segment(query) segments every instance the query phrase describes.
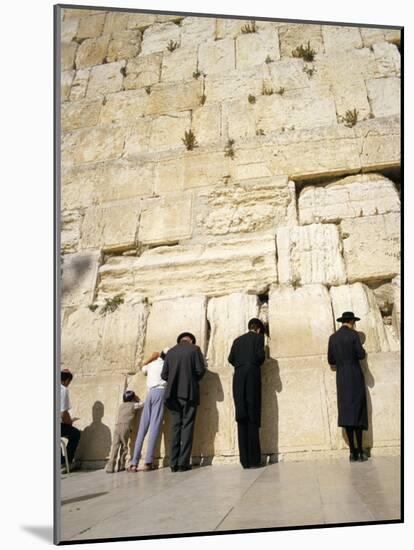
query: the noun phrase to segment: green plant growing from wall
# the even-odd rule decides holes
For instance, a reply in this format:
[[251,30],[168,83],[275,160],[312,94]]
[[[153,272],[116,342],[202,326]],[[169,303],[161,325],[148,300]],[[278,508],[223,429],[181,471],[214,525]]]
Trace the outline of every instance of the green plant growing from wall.
[[265,83],[263,83],[262,90],[262,95],[264,95],[269,96],[274,94],[274,89],[272,87],[268,87]]
[[280,87],[276,92],[277,94],[282,95],[284,94],[285,90],[285,88],[284,87]]
[[316,71],[315,67],[311,66],[304,66],[303,68],[303,72],[304,72],[311,78]]
[[178,42],[174,42],[173,40],[170,40],[167,46],[167,50],[171,52],[175,51],[179,46]]
[[88,304],[88,308],[91,312],[95,312],[96,310],[99,306],[96,304],[90,304],[89,306]]
[[352,110],[347,110],[345,114],[346,115],[340,118],[342,118],[342,122],[344,122],[345,126],[350,127],[352,127],[356,125],[358,121],[358,112],[355,108]]
[[268,64],[275,62],[273,61],[275,60],[268,55],[265,60],[265,63]]
[[149,96],[151,93],[151,88],[150,86],[146,86],[145,89],[146,92]]
[[244,34],[256,33],[257,31],[257,26],[255,21],[251,21],[251,22],[245,25],[241,28],[241,33]]
[[120,72],[125,78],[127,76],[126,67],[121,67]]
[[248,100],[250,104],[255,104],[256,102],[256,97],[254,95],[250,94],[249,93]]
[[111,313],[117,310],[120,305],[124,303],[124,300],[121,293],[111,298],[105,298],[105,303],[102,307],[100,311],[101,316],[102,315],[106,315],[107,313]]
[[227,144],[225,148],[225,156],[233,159],[235,157],[235,153],[234,148],[235,140],[233,139],[228,139]]
[[197,70],[193,72],[193,78],[198,79],[202,74],[198,69]]
[[189,131],[185,131],[185,135],[182,139],[183,142],[186,147],[187,150],[193,150],[196,146],[197,148],[198,144],[195,135],[191,129]]
[[259,127],[256,131],[256,135],[259,136],[264,136],[265,134],[264,130],[260,128]]
[[204,106],[203,105],[205,104],[207,97],[204,93],[200,98],[200,105]]
[[316,51],[310,46],[310,42],[309,40],[307,46],[301,45],[299,46],[293,50],[292,51],[292,56],[296,58],[301,58],[305,61],[307,62],[311,62],[315,59]]

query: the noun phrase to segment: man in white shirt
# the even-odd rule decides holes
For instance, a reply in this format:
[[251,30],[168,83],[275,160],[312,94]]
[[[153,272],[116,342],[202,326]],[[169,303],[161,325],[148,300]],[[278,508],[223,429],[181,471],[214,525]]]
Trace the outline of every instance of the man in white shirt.
[[164,396],[166,383],[161,377],[161,373],[168,348],[165,348],[161,353],[154,352],[148,361],[145,362],[142,368],[142,372],[147,375],[147,384],[148,392],[146,397],[135,444],[134,453],[130,465],[129,471],[136,472],[146,434],[149,428],[149,438],[143,471],[148,471],[153,469],[153,457],[157,440],[164,414]]
[[[69,413],[71,407],[70,405],[69,392],[68,387],[73,378],[73,374],[67,369],[61,370],[61,401],[60,405],[61,421],[61,436],[68,439],[67,449],[69,464],[73,462],[74,455],[80,439],[81,432],[72,425],[74,420]],[[61,454],[61,465],[64,466],[64,458]]]

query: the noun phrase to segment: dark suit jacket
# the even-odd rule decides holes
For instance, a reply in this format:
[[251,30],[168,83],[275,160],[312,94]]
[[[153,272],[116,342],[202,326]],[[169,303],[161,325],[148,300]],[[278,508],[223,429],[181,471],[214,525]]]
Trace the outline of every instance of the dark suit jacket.
[[261,371],[260,367],[265,360],[264,341],[264,334],[258,334],[250,330],[249,332],[235,339],[232,345],[228,360],[235,368],[233,379],[233,396],[235,404],[236,422],[243,422],[248,421],[260,427],[261,419]]
[[338,409],[338,426],[344,427],[351,426],[361,427],[367,430],[368,422],[365,381],[359,361],[365,358],[365,351],[361,345],[360,338],[357,331],[353,330],[346,326],[342,326],[339,330],[330,336],[328,347],[328,361],[330,365],[336,365],[336,371],[337,399]]
[[165,403],[168,408],[173,408],[178,398],[184,399],[194,405],[198,406],[200,402],[199,389],[199,382],[205,374],[206,367],[203,355],[199,347],[187,342],[181,342],[169,350],[165,358],[163,368],[161,374],[161,378],[167,381],[165,393]]

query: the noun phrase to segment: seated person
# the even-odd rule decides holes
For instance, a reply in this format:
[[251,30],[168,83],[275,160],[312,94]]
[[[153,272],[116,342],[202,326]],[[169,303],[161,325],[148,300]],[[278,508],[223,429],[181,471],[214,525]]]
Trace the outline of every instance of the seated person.
[[[69,413],[71,407],[70,405],[69,392],[68,387],[73,378],[73,374],[67,369],[61,370],[61,399],[60,403],[61,423],[61,436],[68,439],[67,449],[69,465],[73,463],[75,452],[78,445],[81,433],[79,430],[72,425],[74,420]],[[66,472],[65,460],[61,453],[61,463],[62,473]]]

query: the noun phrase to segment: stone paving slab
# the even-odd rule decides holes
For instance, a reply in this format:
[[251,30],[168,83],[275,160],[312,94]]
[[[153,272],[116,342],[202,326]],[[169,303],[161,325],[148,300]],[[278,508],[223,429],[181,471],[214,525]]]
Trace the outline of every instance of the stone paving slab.
[[345,459],[280,463],[253,470],[244,470],[238,465],[217,465],[195,468],[191,471],[174,473],[165,468],[150,472],[106,474],[103,470],[92,472],[76,472],[61,478],[62,505],[61,509],[62,541],[126,536],[147,536],[163,534],[188,533],[338,523],[392,520],[400,519],[400,457],[374,457],[365,463],[349,463]]

